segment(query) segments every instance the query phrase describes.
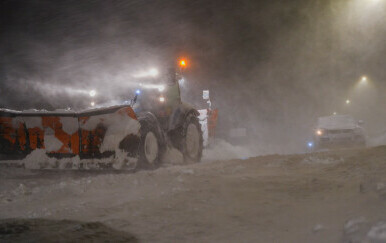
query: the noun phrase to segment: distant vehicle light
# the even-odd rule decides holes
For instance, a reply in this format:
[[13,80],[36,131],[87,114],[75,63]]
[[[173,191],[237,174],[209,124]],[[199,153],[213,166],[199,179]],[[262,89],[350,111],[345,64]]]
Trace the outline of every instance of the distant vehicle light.
[[309,148],[312,148],[313,146],[313,142],[308,142],[308,144],[307,144]]
[[136,90],[136,94],[138,95],[142,92],[140,90]]
[[164,101],[165,103],[165,98],[161,96],[159,99],[159,101],[163,103]]
[[319,136],[323,135],[323,131],[320,129],[319,128],[316,132],[317,135]]

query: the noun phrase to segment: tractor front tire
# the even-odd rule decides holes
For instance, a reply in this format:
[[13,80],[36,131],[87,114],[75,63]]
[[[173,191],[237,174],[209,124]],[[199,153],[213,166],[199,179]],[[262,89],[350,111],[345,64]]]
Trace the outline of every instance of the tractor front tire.
[[141,126],[140,131],[139,159],[139,167],[146,169],[154,169],[159,167],[161,162],[161,156],[163,149],[162,145],[160,143],[160,135],[157,128],[157,125],[145,120],[140,121]]

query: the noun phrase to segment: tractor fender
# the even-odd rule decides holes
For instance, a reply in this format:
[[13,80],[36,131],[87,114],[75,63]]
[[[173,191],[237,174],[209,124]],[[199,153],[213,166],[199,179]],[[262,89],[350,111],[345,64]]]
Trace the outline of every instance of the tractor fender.
[[161,126],[157,118],[153,113],[149,112],[140,112],[138,115],[137,113],[138,121],[142,122],[141,121],[145,120],[149,123],[154,125],[157,129],[158,133],[160,136],[160,144],[164,144],[166,143],[166,139],[164,134],[161,128]]
[[189,114],[194,114],[195,116],[199,116],[199,112],[194,108],[190,105],[183,103],[181,103],[174,109],[171,116],[170,115],[168,130],[171,131],[182,126],[186,118]]

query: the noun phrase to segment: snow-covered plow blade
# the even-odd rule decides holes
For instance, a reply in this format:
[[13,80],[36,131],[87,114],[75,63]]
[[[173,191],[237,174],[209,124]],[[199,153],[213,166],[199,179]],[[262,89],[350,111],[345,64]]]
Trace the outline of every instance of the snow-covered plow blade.
[[140,125],[134,112],[130,106],[117,106],[109,108],[99,109],[81,112],[45,112],[41,111],[33,112],[23,112],[7,110],[0,110],[0,163],[17,165],[36,164],[34,167],[44,167],[48,166],[53,167],[62,166],[60,161],[82,164],[81,162],[94,163],[105,163],[109,164],[126,162],[137,157],[139,142],[139,133]]

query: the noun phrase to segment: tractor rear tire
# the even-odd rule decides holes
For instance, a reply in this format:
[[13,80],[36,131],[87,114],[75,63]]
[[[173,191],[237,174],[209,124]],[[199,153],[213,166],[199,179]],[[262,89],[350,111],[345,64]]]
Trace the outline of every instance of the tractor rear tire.
[[203,138],[202,133],[201,126],[197,117],[193,114],[189,114],[186,118],[182,127],[181,136],[181,142],[180,151],[182,152],[185,162],[200,162],[202,156],[203,146]]

